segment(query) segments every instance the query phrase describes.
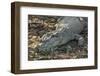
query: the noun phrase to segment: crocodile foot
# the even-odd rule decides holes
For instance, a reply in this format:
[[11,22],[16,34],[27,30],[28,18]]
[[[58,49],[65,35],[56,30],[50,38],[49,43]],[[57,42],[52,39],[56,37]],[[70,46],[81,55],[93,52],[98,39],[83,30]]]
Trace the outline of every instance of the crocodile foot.
[[75,39],[78,40],[78,44],[80,47],[84,45],[84,39],[81,35],[77,34],[75,34]]

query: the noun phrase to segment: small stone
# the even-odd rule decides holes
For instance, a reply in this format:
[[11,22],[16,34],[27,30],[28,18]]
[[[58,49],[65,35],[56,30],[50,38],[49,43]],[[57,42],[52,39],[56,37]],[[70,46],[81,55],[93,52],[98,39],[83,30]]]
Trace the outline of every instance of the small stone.
[[36,52],[32,51],[28,51],[33,54]]

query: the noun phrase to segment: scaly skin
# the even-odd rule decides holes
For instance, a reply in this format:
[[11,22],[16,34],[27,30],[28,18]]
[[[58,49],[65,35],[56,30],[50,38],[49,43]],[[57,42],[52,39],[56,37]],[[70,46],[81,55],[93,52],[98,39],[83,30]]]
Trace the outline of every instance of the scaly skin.
[[84,28],[84,24],[83,26],[82,20],[79,19],[81,18],[73,17],[65,17],[60,21],[58,21],[60,22],[55,25],[56,26],[56,30],[51,32],[49,32],[43,35],[41,39],[42,41],[41,45],[39,45],[39,50],[42,51],[52,51],[58,46],[65,44],[69,41],[75,39],[77,39],[79,43],[79,45],[83,45],[84,40],[82,36],[79,35],[79,34]]

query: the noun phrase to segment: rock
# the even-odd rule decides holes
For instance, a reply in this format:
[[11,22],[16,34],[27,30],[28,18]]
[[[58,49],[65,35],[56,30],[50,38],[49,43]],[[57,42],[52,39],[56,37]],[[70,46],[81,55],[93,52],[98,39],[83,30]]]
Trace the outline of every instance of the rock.
[[72,51],[72,47],[68,45],[67,47],[67,51]]

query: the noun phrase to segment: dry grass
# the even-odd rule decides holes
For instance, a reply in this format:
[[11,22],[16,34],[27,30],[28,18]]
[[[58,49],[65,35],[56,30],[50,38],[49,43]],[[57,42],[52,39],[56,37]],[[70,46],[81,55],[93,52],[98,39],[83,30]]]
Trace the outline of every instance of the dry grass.
[[83,30],[81,33],[82,37],[83,36],[85,40],[84,46],[80,47],[79,48],[78,44],[76,40],[69,41],[68,43],[61,46],[59,46],[59,48],[52,52],[48,51],[44,51],[40,52],[39,51],[37,47],[40,43],[40,39],[45,33],[55,30],[55,26],[53,26],[57,23],[57,19],[60,17],[55,17],[49,16],[51,17],[47,16],[42,16],[42,19],[41,16],[35,16],[29,15],[28,31],[28,60],[43,60],[58,59],[73,59],[82,58],[86,58],[88,57],[87,42],[87,31]]

